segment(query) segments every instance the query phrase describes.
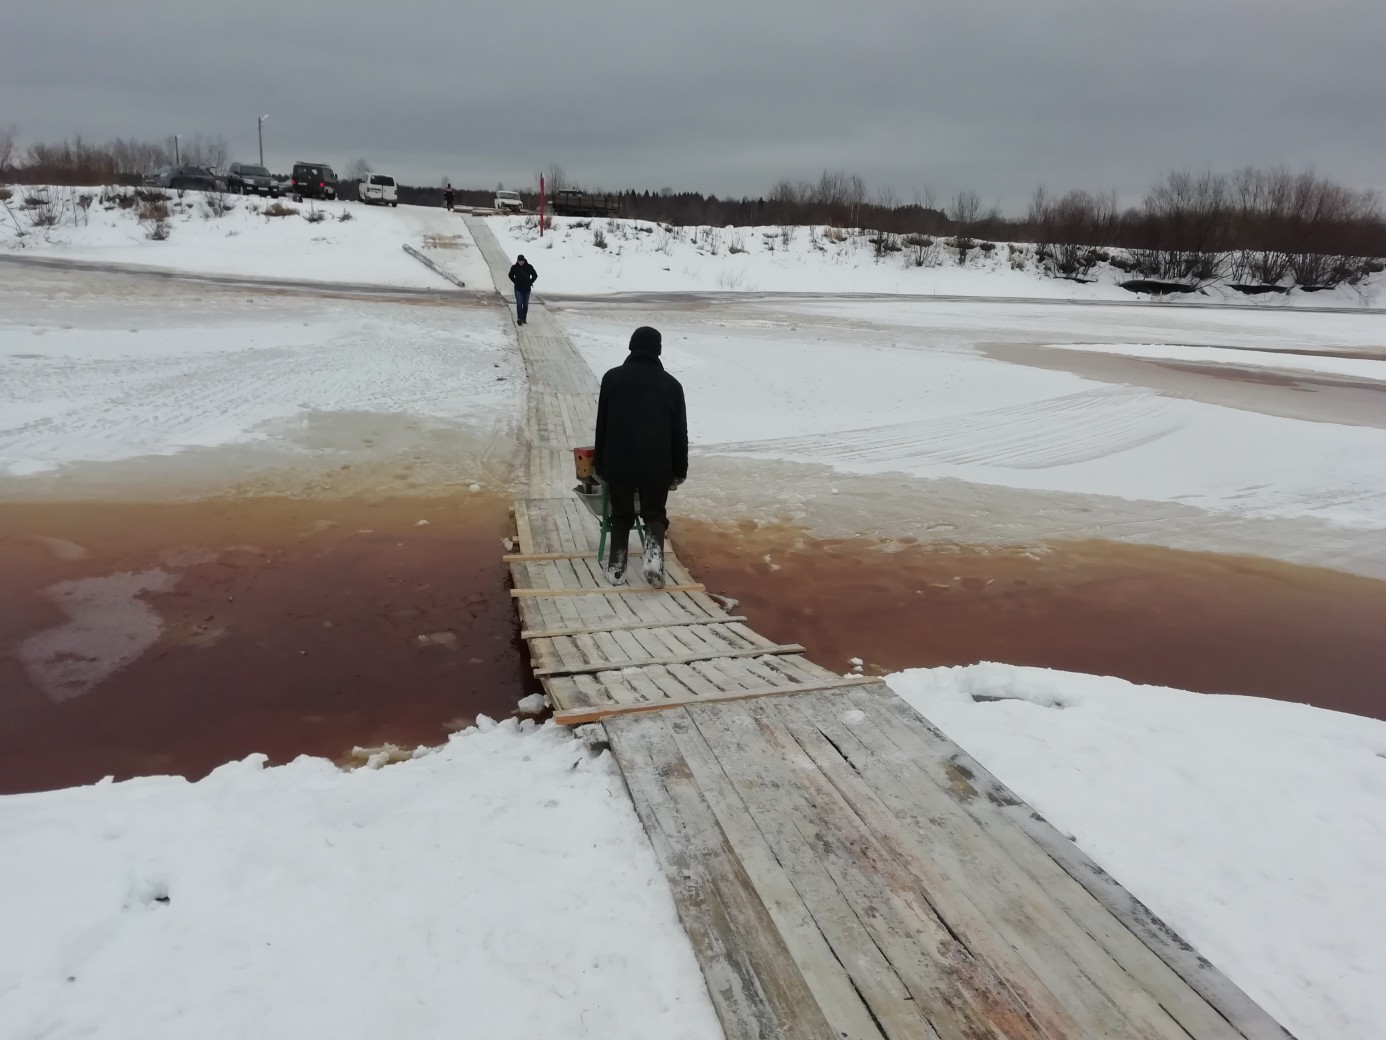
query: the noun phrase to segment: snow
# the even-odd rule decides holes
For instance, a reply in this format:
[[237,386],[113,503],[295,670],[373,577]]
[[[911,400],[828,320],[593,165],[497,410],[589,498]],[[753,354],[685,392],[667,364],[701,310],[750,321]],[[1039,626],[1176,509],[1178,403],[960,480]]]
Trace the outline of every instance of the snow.
[[[612,765],[554,726],[509,722],[459,733],[446,746],[395,765],[396,749],[362,749],[373,769],[345,773],[318,759],[267,770],[258,759],[227,765],[199,783],[159,777],[0,800],[0,919],[26,942],[0,947],[0,1037],[205,1037],[468,1033],[488,1037],[720,1037],[664,881]],[[1106,304],[1133,299],[1108,280],[1083,287],[1012,269],[1000,254],[921,268],[875,259],[859,237],[813,247],[802,228],[784,250],[779,228],[725,232],[692,231],[678,241],[621,221],[603,251],[571,220],[538,245],[521,217],[492,219],[506,251],[528,253],[549,293],[734,290],[1050,296],[1061,305],[989,301],[804,299],[658,313],[668,366],[686,386],[699,454],[818,463],[844,473],[894,474],[1197,506],[1225,517],[1308,517],[1363,531],[1386,527],[1386,430],[1261,412],[1146,385],[1098,379],[1050,360],[1079,351],[1380,382],[1386,323],[1380,315],[1293,312],[1294,303],[1360,305],[1352,291],[1238,301],[1238,310]],[[1386,872],[1386,724],[1293,705],[1133,686],[1120,680],[985,665],[900,673],[890,683],[1067,834],[1304,1040],[1379,1040],[1386,1017],[1386,905],[1368,887]],[[0,298],[0,476],[247,444],[320,455],[341,446],[317,430],[327,416],[400,420],[413,438],[433,424],[480,431],[487,443],[512,441],[521,372],[500,311],[245,294],[61,283],[28,269],[7,270]],[[165,267],[200,273],[435,287],[439,280],[399,248],[429,235],[461,236],[445,261],[460,274],[481,263],[460,219],[442,212],[324,204],[352,221],[257,218],[242,207],[223,217],[178,213],[168,242],[149,242],[129,212],[92,207],[89,223],[6,242],[26,255]],[[100,680],[70,655],[92,613],[127,610],[101,661],[141,652],[149,619],[128,606],[165,579],[149,571],[53,590],[70,623],[56,642],[26,646],[26,663],[48,668],[55,700]],[[622,360],[629,331],[649,314],[564,311],[563,323],[597,372]],[[355,445],[379,434],[358,422],[341,435]]]
[[[370,1035],[377,1031],[424,1036],[458,1031],[489,1037],[717,1038],[721,1035],[667,889],[608,754],[595,756],[557,726],[484,722],[399,764],[347,772],[314,758],[267,770],[257,757],[228,765],[196,784],[163,776],[0,800],[0,918],[26,942],[0,946],[0,1036],[202,1037]],[[1378,1040],[1386,1014],[1386,903],[1374,898],[1368,879],[1386,876],[1386,724],[1288,703],[1136,686],[1117,679],[986,664],[903,672],[888,678],[891,686],[1058,827],[1302,1040]]]
[[224,1037],[466,1036],[519,1040],[605,1037],[614,1040],[719,1040],[722,1035],[666,885],[609,755],[594,756],[553,725],[482,723],[429,754],[376,770],[341,771],[324,760],[305,759],[267,770],[257,758],[228,765],[196,784],[161,776],[0,800],[0,918],[17,941],[0,944],[0,1035],[15,1040],[88,1036],[217,1040]]
[[239,444],[303,441],[310,426],[331,414],[394,415],[451,427],[487,428],[512,422],[520,391],[519,364],[499,316],[487,311],[299,298],[213,298],[195,303],[101,295],[96,287],[83,299],[57,307],[35,299],[16,278],[1,293],[7,319],[0,327],[0,474],[21,475],[48,472],[74,462],[103,462]]
[[1248,349],[1162,344],[1095,344],[1077,343],[1060,345],[1067,349],[1117,354],[1147,359],[1257,368],[1270,372],[1327,374],[1386,384],[1386,353],[1363,358],[1291,353],[1263,348]]
[[889,677],[892,687],[1084,850],[1301,1040],[1380,1040],[1386,1023],[1386,904],[1376,886],[1386,874],[1386,723],[1294,704],[1138,686],[1116,679],[984,663],[972,667],[912,670]]
[[[1206,510],[1244,516],[1313,518],[1350,528],[1380,528],[1386,518],[1386,428],[1296,418],[1202,400],[1164,388],[1097,380],[1073,372],[1034,367],[994,356],[996,343],[1007,345],[1017,324],[1030,326],[1036,358],[1050,345],[1104,352],[1115,348],[1080,342],[1113,326],[1149,325],[1156,318],[1135,308],[1035,307],[983,303],[777,303],[732,314],[670,311],[660,315],[666,366],[683,382],[690,406],[690,434],[697,454],[824,464],[842,472],[956,479],[984,485],[1193,505]],[[1170,338],[1186,331],[1229,344],[1261,343],[1261,327],[1293,317],[1301,329],[1297,344],[1386,344],[1386,319],[1376,315],[1217,313],[1217,333],[1205,312],[1152,308]],[[1386,362],[1277,353],[1271,343],[1263,351],[1163,346],[1138,348],[1147,356],[1234,359],[1242,366],[1385,375]],[[597,373],[622,361],[631,324],[577,310],[564,316],[574,342]]]
[[[490,274],[459,214],[433,208],[368,206],[359,202],[274,200],[258,197],[222,196],[232,210],[215,216],[204,193],[189,191],[179,200],[170,192],[169,238],[161,242],[148,239],[148,223],[139,221],[139,207],[122,208],[102,193],[127,193],[133,189],[15,187],[10,205],[14,220],[0,210],[0,250],[28,256],[137,266],[204,275],[451,290],[452,285],[402,250],[403,244],[429,249],[431,256],[470,286],[491,290]],[[30,228],[22,200],[42,191],[55,200],[93,196],[93,201],[75,224],[69,204],[59,225],[48,229]],[[270,217],[262,214],[277,202],[295,211],[288,216]],[[317,211],[325,217],[312,223],[306,217]],[[14,233],[16,224],[27,233],[21,238]]]
[[[676,292],[774,292],[908,294],[1128,301],[1143,299],[1118,285],[1132,276],[1103,264],[1087,284],[1040,274],[1033,244],[997,242],[992,250],[973,249],[964,265],[942,237],[921,252],[910,246],[878,256],[871,232],[824,227],[679,227],[639,220],[556,217],[541,239],[536,216],[495,216],[487,220],[506,254],[524,253],[540,272],[539,293],[561,294]],[[1219,286],[1178,298],[1184,302],[1227,302],[1253,310],[1370,305],[1377,304],[1384,278],[1376,275],[1359,287],[1343,286],[1331,291],[1250,297]]]

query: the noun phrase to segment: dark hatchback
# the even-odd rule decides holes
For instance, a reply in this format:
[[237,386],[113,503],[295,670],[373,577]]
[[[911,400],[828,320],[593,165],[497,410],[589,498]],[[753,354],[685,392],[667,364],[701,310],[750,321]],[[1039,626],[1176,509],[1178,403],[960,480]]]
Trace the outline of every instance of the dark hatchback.
[[280,194],[278,183],[264,166],[250,164],[232,163],[228,169],[226,177],[227,191],[239,194],[257,194],[276,197]]
[[337,198],[337,180],[334,172],[330,166],[317,163],[296,162],[293,167],[290,184],[290,189],[295,199],[300,200],[305,198],[332,199]]

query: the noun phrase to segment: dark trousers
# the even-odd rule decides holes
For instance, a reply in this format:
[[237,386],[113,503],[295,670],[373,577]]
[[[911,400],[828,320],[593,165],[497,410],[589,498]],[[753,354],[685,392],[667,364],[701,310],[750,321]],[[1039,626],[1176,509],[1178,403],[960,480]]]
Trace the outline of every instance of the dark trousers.
[[522,322],[526,322],[530,295],[530,289],[526,288],[521,288],[517,286],[514,291],[515,295],[517,317],[517,321]]
[[667,504],[669,486],[643,486],[611,484],[608,486],[611,526],[610,559],[614,560],[618,551],[626,551],[636,515],[635,496],[638,491],[640,502],[640,517],[644,523],[648,537],[654,539],[662,546],[668,529]]

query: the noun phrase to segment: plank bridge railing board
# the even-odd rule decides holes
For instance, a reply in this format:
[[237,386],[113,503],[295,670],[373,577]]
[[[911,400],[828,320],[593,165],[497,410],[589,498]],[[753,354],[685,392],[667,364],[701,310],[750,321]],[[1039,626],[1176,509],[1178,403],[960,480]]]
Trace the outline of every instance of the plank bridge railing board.
[[[513,507],[518,543],[505,557],[533,667],[563,724],[600,722],[668,882],[728,1040],[1087,1040],[1293,1040],[1280,1025],[1077,848],[875,677],[840,675],[809,660],[799,645],[772,642],[708,594],[669,548],[669,589],[610,588],[597,561],[598,524],[574,496],[571,448],[591,442],[598,381],[539,300],[532,300],[528,324],[516,331],[530,384],[526,410],[527,492]],[[510,264],[482,220],[466,220],[499,286]]]

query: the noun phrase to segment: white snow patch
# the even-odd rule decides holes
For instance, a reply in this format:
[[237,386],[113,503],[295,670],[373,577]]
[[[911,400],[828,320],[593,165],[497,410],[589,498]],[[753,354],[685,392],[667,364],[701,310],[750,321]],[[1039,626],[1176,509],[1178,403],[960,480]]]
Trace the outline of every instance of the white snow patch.
[[1374,887],[1386,874],[1386,723],[1300,705],[1238,696],[1213,696],[1132,684],[1118,679],[984,663],[970,667],[911,670],[888,677],[892,687],[1079,846],[1299,1038],[1379,1040],[1386,1014],[1386,902]]
[[7,1037],[139,1037],[143,1040],[230,1040],[243,1037],[472,1036],[498,1040],[650,1040],[720,1040],[722,1035],[662,874],[608,755],[595,757],[558,727],[488,720],[432,753],[380,769],[344,772],[317,758],[267,770],[259,757],[225,766],[198,783],[162,777],[0,799],[0,921],[24,942],[0,943],[0,1035]]
[[[196,274],[450,290],[454,286],[409,255],[401,248],[405,243],[421,249],[471,287],[492,288],[489,271],[460,215],[440,209],[410,206],[387,208],[340,201],[295,203],[287,197],[276,200],[249,197],[225,196],[230,212],[214,216],[203,193],[190,191],[169,199],[169,237],[163,241],[151,241],[139,219],[140,207],[123,208],[103,201],[107,188],[21,187],[15,194],[45,192],[55,200],[91,194],[95,199],[75,225],[69,207],[61,225],[48,229],[27,228],[25,236],[0,235],[0,249],[30,255],[103,263],[127,264]],[[262,211],[277,202],[297,212],[287,216],[267,217]],[[304,219],[315,211],[324,215],[318,223]],[[125,193],[131,189],[110,189],[110,193]]]

